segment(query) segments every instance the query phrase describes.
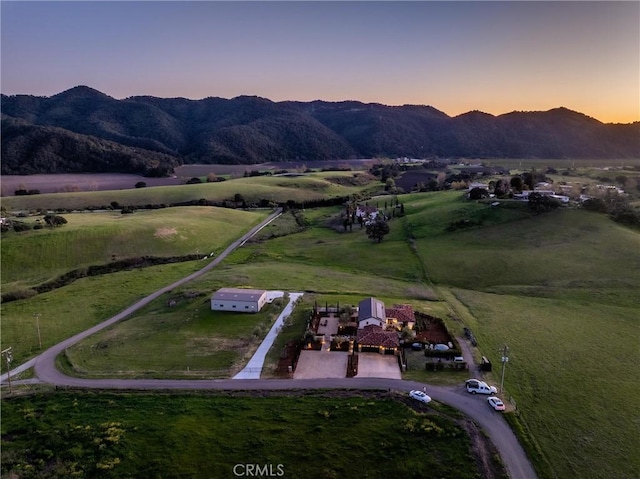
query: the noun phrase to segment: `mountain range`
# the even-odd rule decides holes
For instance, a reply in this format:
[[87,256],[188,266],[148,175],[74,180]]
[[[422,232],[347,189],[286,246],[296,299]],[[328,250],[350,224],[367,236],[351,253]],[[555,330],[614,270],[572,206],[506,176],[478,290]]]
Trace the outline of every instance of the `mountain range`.
[[231,99],[211,97],[199,100],[137,96],[119,100],[86,86],[78,86],[50,97],[26,95],[1,95],[2,149],[2,174],[94,172],[132,172],[151,176],[168,174],[176,166],[187,163],[251,164],[273,161],[301,161],[380,157],[551,158],[596,158],[601,159],[640,158],[640,122],[628,124],[606,124],[578,112],[562,108],[541,112],[513,112],[497,116],[475,111],[452,117],[430,106],[416,105],[391,106],[353,101],[274,102],[257,96],[241,96]]

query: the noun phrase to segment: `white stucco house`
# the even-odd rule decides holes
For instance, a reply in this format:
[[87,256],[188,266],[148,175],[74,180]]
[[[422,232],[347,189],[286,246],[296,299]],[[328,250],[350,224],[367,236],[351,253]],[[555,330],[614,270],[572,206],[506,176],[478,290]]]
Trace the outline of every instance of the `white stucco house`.
[[221,288],[212,295],[211,300],[211,310],[216,311],[229,311],[249,313],[258,313],[267,301],[267,291],[263,290],[234,288]]
[[386,324],[386,315],[384,303],[376,298],[370,297],[359,302],[358,311],[358,329],[363,329],[367,326],[371,325],[375,325],[383,328]]

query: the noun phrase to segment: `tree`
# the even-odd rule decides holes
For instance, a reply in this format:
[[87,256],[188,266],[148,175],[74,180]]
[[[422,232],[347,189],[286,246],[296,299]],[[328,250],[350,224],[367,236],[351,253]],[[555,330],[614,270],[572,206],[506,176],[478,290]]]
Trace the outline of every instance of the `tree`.
[[528,205],[529,209],[535,213],[542,213],[556,208],[560,206],[560,202],[556,199],[536,192],[531,192],[528,197]]
[[468,196],[470,200],[478,200],[489,197],[489,194],[487,190],[483,188],[478,187],[474,187],[474,188],[470,190]]
[[350,305],[346,305],[341,309],[339,317],[339,323],[344,325],[345,324],[349,323],[351,320],[352,315],[354,311],[352,306]]
[[510,181],[510,185],[512,189],[517,191],[518,192],[522,192],[524,183],[521,177],[519,176],[513,176]]
[[414,331],[407,326],[404,326],[401,331],[400,336],[401,334],[401,339],[405,341],[406,342],[408,342],[414,339],[416,335],[415,331]]
[[218,180],[217,176],[215,173],[211,172],[207,174],[206,179],[207,182],[217,182]]
[[375,220],[369,223],[366,227],[366,233],[369,238],[376,241],[380,243],[385,235],[387,235],[390,231],[389,226],[385,219],[378,215]]
[[61,226],[68,223],[67,222],[67,221],[64,217],[56,215],[49,214],[44,216],[44,219],[48,226],[52,227],[56,227]]
[[385,191],[394,191],[396,187],[395,184],[395,182],[393,178],[390,177],[386,179],[385,186]]
[[506,180],[501,179],[496,182],[496,183],[494,191],[496,197],[499,198],[505,197],[509,192],[509,186]]
[[12,221],[12,226],[15,232],[19,232],[26,231],[31,229],[31,226],[23,222],[19,221]]

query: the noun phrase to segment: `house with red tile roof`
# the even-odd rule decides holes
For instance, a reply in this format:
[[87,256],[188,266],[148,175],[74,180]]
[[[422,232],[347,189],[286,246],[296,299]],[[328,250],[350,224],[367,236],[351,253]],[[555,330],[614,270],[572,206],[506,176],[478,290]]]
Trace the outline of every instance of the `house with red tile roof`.
[[385,309],[386,315],[386,324],[394,326],[399,330],[405,327],[413,329],[416,321],[412,305],[406,304],[394,304],[393,307]]
[[358,352],[378,352],[381,354],[397,354],[400,346],[397,331],[385,331],[382,327],[375,325],[368,325],[363,328],[358,330],[356,339],[358,347]]

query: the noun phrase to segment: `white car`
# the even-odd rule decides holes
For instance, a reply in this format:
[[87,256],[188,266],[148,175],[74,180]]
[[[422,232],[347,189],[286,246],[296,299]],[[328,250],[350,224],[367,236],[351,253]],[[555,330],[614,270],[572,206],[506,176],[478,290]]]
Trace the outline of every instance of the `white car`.
[[483,394],[491,395],[497,393],[497,389],[493,386],[490,386],[486,383],[477,379],[470,379],[465,381],[465,385],[467,392],[474,394],[478,393]]
[[410,397],[426,404],[430,402],[432,398],[422,391],[416,390],[411,390],[409,394]]
[[487,399],[488,403],[494,410],[499,411],[505,411],[505,407],[504,403],[497,397],[493,396]]

